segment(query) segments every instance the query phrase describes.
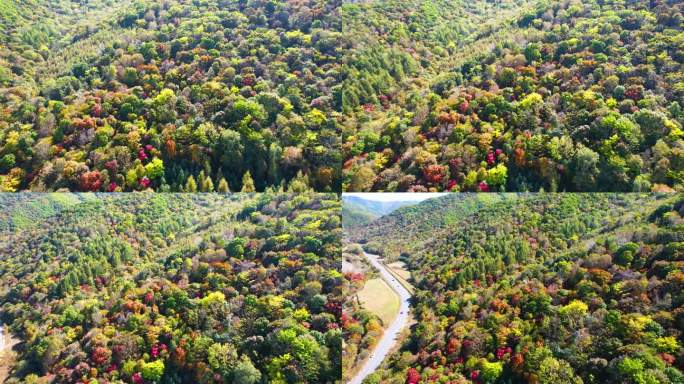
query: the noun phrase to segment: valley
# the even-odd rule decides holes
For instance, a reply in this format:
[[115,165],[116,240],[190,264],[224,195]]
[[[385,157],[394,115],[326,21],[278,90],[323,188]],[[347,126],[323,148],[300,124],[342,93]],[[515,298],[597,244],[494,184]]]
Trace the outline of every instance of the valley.
[[[345,229],[345,241],[361,245],[348,247],[344,259],[373,266],[345,276],[356,293],[365,289],[365,284],[379,276],[397,284],[399,275],[386,267],[400,261],[410,273],[410,331],[396,342],[394,323],[378,332],[375,317],[347,300],[343,313],[343,334],[345,338],[344,366],[369,359],[360,372],[366,383],[404,382],[412,384],[446,382],[503,383],[509,382],[560,383],[679,383],[684,377],[681,369],[682,343],[682,265],[681,238],[684,225],[684,198],[679,194],[573,194],[458,194],[432,197],[413,205],[399,208],[364,225]],[[400,285],[393,286],[401,296]],[[374,256],[369,249],[384,256]]]

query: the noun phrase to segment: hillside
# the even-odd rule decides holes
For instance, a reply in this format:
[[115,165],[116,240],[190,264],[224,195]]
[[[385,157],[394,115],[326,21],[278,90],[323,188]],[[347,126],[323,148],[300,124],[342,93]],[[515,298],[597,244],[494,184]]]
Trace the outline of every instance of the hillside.
[[343,14],[356,45],[344,69],[350,74],[344,88],[344,189],[352,191],[621,191],[682,190],[683,164],[680,160],[683,144],[682,53],[682,2],[673,1],[541,1],[533,3],[521,1],[399,1],[385,0],[347,6]]
[[92,196],[71,194],[59,194],[58,193],[41,195],[37,194],[24,194],[4,195],[2,198],[2,208],[0,211],[0,231],[9,232],[22,230],[34,226],[40,225],[42,221],[52,217],[57,214],[62,210],[75,205],[83,200],[92,198]]
[[359,225],[365,225],[369,223],[378,217],[374,214],[366,210],[365,207],[352,203],[348,204],[344,204],[342,209],[343,223],[344,228],[351,227]]
[[[682,371],[683,277],[681,243],[683,232],[684,197],[680,195],[596,194],[523,194],[485,203],[445,231],[430,231],[429,238],[402,258],[409,264],[416,289],[414,310],[418,321],[405,344],[370,380],[374,382],[404,381],[408,383],[457,382],[499,383],[516,382],[555,383],[680,383],[684,378]],[[378,231],[366,240],[387,243],[394,233],[407,233],[404,221],[386,222],[384,234]],[[446,202],[441,203],[457,210],[459,201]]]
[[377,218],[388,214],[398,208],[408,205],[415,204],[415,202],[409,201],[380,201],[367,199],[356,196],[344,195],[342,197],[343,224],[346,227],[353,227],[365,225]]
[[[3,215],[0,219],[0,319],[19,340],[17,362],[8,383],[43,382],[81,383],[86,382],[175,383],[191,382],[208,383],[335,383],[341,379],[341,289],[344,278],[340,271],[341,243],[340,203],[335,195],[313,194],[283,195],[150,194],[69,195],[0,195],[0,206],[13,205],[13,216],[35,217],[36,207],[45,206],[39,223],[19,226]],[[13,203],[17,196],[24,196],[22,206]]]
[[0,86],[4,95],[8,92],[23,96],[36,95],[40,89],[40,85],[58,75],[69,72],[72,65],[81,60],[97,57],[101,52],[106,42],[121,39],[123,33],[113,21],[118,13],[133,4],[133,0],[85,0],[76,2],[71,0],[42,0],[14,1],[0,0],[0,40],[4,43],[0,48]]
[[10,4],[0,13],[5,42],[0,58],[0,190],[70,191],[128,191],[152,189],[158,191],[260,191],[270,186],[300,190],[340,191],[341,177],[337,112],[341,78],[339,61],[347,46],[341,36],[341,20],[338,14],[339,2],[324,0],[284,1],[170,0],[162,2],[135,0],[50,1],[34,0],[30,3]]
[[497,194],[448,194],[444,196],[432,198],[413,205],[402,207],[366,225],[344,231],[351,241],[362,243],[364,248],[369,252],[383,256],[388,260],[394,260],[403,254],[409,254],[424,248],[427,242],[443,233],[447,233],[457,227],[464,218],[486,205],[511,198],[511,195]]

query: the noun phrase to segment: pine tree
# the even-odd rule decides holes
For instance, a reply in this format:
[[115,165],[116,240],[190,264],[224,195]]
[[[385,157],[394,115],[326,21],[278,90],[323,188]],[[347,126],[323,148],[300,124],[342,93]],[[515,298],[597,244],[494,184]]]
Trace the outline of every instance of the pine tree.
[[197,182],[199,187],[202,192],[207,192],[202,188],[204,188],[206,180],[206,178],[204,170],[203,170],[199,173]]
[[188,192],[193,193],[197,192],[197,184],[193,176],[191,175],[190,175],[187,180],[185,187],[185,192]]
[[295,193],[299,193],[307,191],[309,188],[309,181],[308,176],[303,175],[303,174],[300,170],[294,179],[291,180],[288,186],[288,192]]
[[250,171],[247,171],[244,175],[242,181],[242,187],[241,192],[245,193],[249,193],[254,192],[256,191],[253,179],[252,179]]
[[214,185],[212,180],[211,177],[206,177],[202,185],[202,189],[201,187],[202,192],[213,192],[214,190]]
[[217,187],[217,192],[226,193],[230,192],[229,186],[226,180],[222,177],[219,182],[218,189]]
[[282,149],[276,144],[273,142],[269,148],[269,164],[267,174],[268,180],[270,184],[274,185],[278,183],[279,175],[278,163],[282,155]]

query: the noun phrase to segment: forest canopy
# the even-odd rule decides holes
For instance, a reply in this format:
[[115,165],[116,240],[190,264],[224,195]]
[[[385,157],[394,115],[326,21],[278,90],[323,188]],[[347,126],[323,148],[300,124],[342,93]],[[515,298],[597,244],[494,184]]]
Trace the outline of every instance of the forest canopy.
[[0,107],[0,190],[69,191],[130,191],[152,189],[158,191],[261,191],[270,186],[300,190],[339,191],[341,187],[340,131],[337,120],[342,75],[338,64],[344,51],[338,1],[318,0],[293,1],[171,0],[162,1],[124,0],[55,1],[35,0],[27,2],[0,1]]
[[340,380],[342,337],[340,329],[342,297],[340,204],[337,196],[322,194],[165,194],[135,193],[127,194],[0,194],[0,255],[0,320],[20,342],[16,347],[18,355],[8,383],[80,383],[87,382],[136,383],[332,383]]
[[684,39],[681,2],[675,1],[496,1],[459,1],[388,0],[355,3],[343,6],[343,22],[355,45],[344,65],[343,114],[344,191],[353,191],[668,191],[684,189],[682,153]]
[[192,192],[261,191],[271,186],[294,192],[310,189],[323,192],[359,191],[474,191],[479,192],[524,191],[678,191],[683,189],[684,104],[682,4],[678,1],[564,0],[384,0],[362,1],[324,0],[67,0],[0,1],[0,191],[183,191]]

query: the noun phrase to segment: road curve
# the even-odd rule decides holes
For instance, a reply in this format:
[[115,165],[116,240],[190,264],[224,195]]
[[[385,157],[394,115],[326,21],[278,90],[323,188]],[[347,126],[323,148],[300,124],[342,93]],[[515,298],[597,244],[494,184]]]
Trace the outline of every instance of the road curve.
[[399,335],[404,327],[408,324],[409,316],[409,301],[411,294],[396,279],[379,260],[379,256],[370,254],[363,252],[366,259],[379,271],[380,275],[400,297],[400,308],[399,313],[392,322],[385,330],[382,337],[371,353],[370,357],[365,362],[359,371],[348,383],[351,384],[361,384],[363,380],[377,369],[385,358],[393,348]]

